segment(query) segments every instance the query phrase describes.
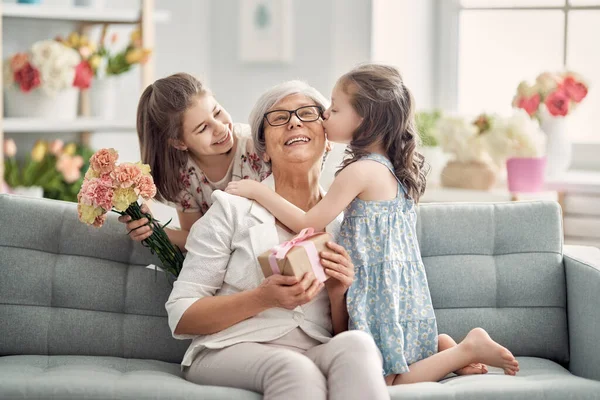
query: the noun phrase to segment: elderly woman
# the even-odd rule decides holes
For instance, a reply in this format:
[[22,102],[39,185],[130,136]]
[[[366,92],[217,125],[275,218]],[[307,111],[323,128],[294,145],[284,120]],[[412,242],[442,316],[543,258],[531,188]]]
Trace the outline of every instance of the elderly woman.
[[[382,358],[372,339],[361,331],[346,332],[348,319],[344,296],[353,279],[353,266],[345,250],[334,243],[329,244],[330,251],[320,254],[329,277],[323,286],[311,273],[301,278],[274,275],[265,279],[257,260],[259,254],[294,236],[259,204],[247,199],[216,191],[213,195],[213,205],[205,215],[192,226],[186,245],[188,252],[183,268],[166,305],[171,329],[175,338],[193,339],[182,361],[184,378],[199,384],[235,387],[263,393],[265,399],[388,399],[389,395],[382,374]],[[272,175],[263,182],[289,201],[307,211],[320,200],[323,194],[318,184],[324,152],[328,146],[322,125],[321,114],[327,100],[316,90],[302,82],[292,81],[274,87],[260,98],[251,114],[252,133],[258,152],[272,166]],[[327,226],[327,231],[337,237],[340,219]]]

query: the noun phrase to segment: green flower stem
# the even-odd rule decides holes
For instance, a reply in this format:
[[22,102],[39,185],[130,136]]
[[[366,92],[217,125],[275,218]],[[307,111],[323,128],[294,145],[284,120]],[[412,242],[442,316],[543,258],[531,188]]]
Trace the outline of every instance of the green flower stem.
[[162,225],[149,214],[144,214],[141,210],[140,206],[136,201],[129,206],[125,212],[118,212],[119,214],[131,216],[132,220],[138,220],[143,218],[147,218],[153,230],[153,234],[148,238],[142,241],[142,245],[149,248],[152,253],[158,256],[162,264],[162,268],[177,278],[183,265],[184,258],[183,254],[179,248],[171,243]]

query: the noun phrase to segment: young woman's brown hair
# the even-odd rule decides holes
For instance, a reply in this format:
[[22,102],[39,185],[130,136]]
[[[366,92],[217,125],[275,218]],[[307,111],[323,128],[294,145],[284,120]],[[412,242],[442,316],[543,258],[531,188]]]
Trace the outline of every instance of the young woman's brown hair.
[[137,131],[140,143],[142,163],[149,164],[157,189],[156,200],[161,201],[168,201],[175,202],[178,196],[184,188],[184,183],[181,178],[181,171],[186,165],[189,156],[187,152],[175,148],[171,143],[181,139],[183,118],[185,111],[190,107],[196,97],[208,91],[199,80],[187,73],[178,73],[158,80],[146,88],[140,98],[137,111]]
[[416,149],[420,139],[415,127],[414,112],[414,101],[412,95],[404,83],[399,71],[395,67],[373,64],[368,64],[356,68],[341,77],[338,81],[342,88],[350,97],[353,108],[364,119],[360,125],[353,134],[352,140],[348,146],[347,152],[351,157],[343,162],[342,168],[358,160],[370,152],[367,150],[376,144],[381,144],[394,167],[396,175],[404,186],[408,195],[417,202],[425,190],[427,169],[424,164],[424,157]]

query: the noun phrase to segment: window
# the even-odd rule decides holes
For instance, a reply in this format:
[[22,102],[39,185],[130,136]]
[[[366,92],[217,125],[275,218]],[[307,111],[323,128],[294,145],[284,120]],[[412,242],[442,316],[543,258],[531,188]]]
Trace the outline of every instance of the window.
[[533,81],[540,72],[561,70],[566,67],[583,75],[591,87],[588,97],[579,105],[570,118],[569,126],[573,140],[583,142],[600,142],[600,47],[597,43],[600,33],[600,0],[455,0],[457,5],[458,37],[456,61],[458,80],[455,95],[458,111],[473,114],[484,111],[505,113],[509,111],[518,83],[523,80]]

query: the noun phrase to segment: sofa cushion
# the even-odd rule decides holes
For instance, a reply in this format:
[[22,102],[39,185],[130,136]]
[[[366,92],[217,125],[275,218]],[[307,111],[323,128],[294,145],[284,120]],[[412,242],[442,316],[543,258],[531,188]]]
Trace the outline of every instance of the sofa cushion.
[[141,399],[261,399],[261,395],[245,390],[211,386],[201,386],[185,381],[180,375],[180,365],[154,360],[127,359],[112,357],[69,356],[0,356],[0,399],[7,399]]
[[567,325],[565,272],[562,255],[561,216],[560,206],[553,202],[513,202],[492,204],[424,204],[419,207],[418,236],[440,333],[448,333],[456,340],[463,338],[470,329],[478,326],[487,330],[494,339],[511,350],[515,355],[545,358],[561,363],[569,362]]
[[569,399],[600,399],[600,382],[577,377],[558,364],[545,359],[529,357],[517,357],[520,364],[520,372],[515,377],[504,375],[500,369],[490,368],[488,374],[457,377],[453,376],[437,383],[422,383],[390,387],[391,400],[408,399],[448,399],[475,400],[484,399],[488,400],[499,399],[554,399],[558,400]]
[[86,355],[159,360],[167,362],[179,362],[190,342],[173,339],[167,321],[165,306],[171,287],[164,274],[145,268],[149,263],[159,264],[153,255],[140,244],[129,239],[124,226],[116,220],[118,214],[110,213],[106,223],[101,229],[88,226],[78,221],[76,204],[45,199],[36,199],[0,194],[0,225],[19,229],[0,229],[0,321],[7,321],[0,325],[0,355]]

